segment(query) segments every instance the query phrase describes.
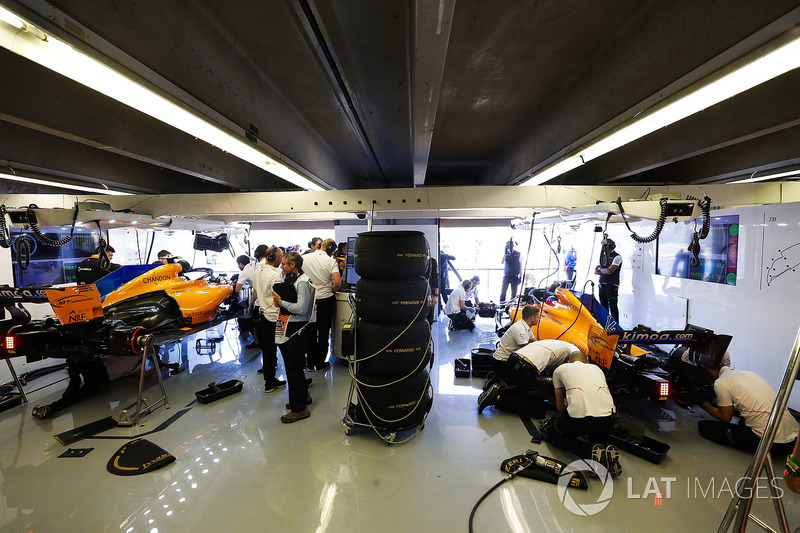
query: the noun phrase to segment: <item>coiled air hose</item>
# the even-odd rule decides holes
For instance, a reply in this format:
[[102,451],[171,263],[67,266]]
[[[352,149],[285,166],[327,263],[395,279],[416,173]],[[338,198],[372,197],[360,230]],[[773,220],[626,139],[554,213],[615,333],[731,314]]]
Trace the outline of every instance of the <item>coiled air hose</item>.
[[71,231],[69,235],[58,240],[54,240],[49,238],[41,232],[34,210],[38,208],[38,205],[31,203],[28,207],[25,214],[27,224],[31,229],[36,239],[43,244],[54,247],[59,247],[65,245],[73,239],[74,235],[74,231],[78,213],[78,208],[77,203],[74,211]]
[[0,206],[0,247],[5,248],[10,248],[11,246],[12,240],[9,226],[6,221],[7,210],[4,204]]
[[631,238],[638,243],[648,243],[654,241],[660,234],[666,221],[668,200],[665,198],[660,198],[660,214],[653,232],[648,237],[642,237],[635,233],[630,227],[625,216],[621,199],[619,196],[616,202],[619,208],[620,213],[627,228],[631,233]]

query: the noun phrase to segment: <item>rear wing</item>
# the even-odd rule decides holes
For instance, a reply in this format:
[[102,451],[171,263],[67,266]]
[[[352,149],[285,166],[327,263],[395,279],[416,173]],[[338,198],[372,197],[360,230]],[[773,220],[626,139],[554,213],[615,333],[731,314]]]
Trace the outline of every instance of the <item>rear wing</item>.
[[689,324],[682,330],[672,330],[656,331],[640,324],[632,330],[620,331],[611,331],[607,334],[618,336],[617,345],[634,344],[672,344],[689,346],[704,356],[697,366],[708,367],[710,363],[717,362],[722,359],[732,339],[732,336],[716,334],[711,330]]
[[34,286],[18,288],[7,286],[0,286],[0,305],[3,309],[3,319],[6,312],[10,312],[11,318],[5,326],[19,325],[30,321],[30,315],[26,313],[24,317],[15,312],[20,303],[49,303],[62,324],[67,324],[80,322],[103,316],[102,306],[98,290],[95,285],[85,285],[64,287],[42,286]]
[[0,286],[0,306],[5,307],[12,306],[18,303],[48,303],[48,298],[45,292],[47,290],[61,290],[64,288],[59,288],[48,285],[42,286],[32,286],[19,288],[5,285]]

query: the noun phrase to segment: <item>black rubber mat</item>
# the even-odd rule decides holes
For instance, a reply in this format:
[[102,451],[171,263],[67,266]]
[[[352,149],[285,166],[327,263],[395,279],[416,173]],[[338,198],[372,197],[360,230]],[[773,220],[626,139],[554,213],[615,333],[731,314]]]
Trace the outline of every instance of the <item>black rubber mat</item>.
[[112,417],[107,417],[73,429],[53,436],[58,442],[65,446],[70,444],[95,435],[104,431],[117,427],[117,421]]

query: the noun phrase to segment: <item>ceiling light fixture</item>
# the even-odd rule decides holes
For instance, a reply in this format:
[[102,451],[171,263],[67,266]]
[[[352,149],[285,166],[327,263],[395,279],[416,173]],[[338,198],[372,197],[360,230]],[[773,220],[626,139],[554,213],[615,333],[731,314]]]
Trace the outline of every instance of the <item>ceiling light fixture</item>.
[[745,183],[751,183],[775,179],[777,179],[794,176],[800,176],[800,169],[797,170],[780,173],[757,177],[753,177],[745,179],[729,182],[730,184]]
[[[572,152],[567,158],[552,165],[533,175],[521,185],[539,185],[577,167],[649,134],[768,81],[800,66],[800,38],[796,38],[759,57],[739,68],[702,86],[690,93],[643,116],[639,115],[628,124],[621,127],[599,140]],[[568,165],[560,166],[571,159],[574,161]]]
[[69,189],[75,191],[80,191],[98,194],[113,195],[125,195],[132,194],[124,192],[101,188],[88,187],[65,183],[15,175],[4,173],[0,173],[0,180],[14,181],[32,185],[40,185],[50,187]]
[[118,72],[57,38],[45,33],[0,5],[0,46],[39,64],[193,136],[306,190],[319,191],[324,189],[305,176],[254,147],[249,141],[245,142],[202,117],[189,111],[141,84]]

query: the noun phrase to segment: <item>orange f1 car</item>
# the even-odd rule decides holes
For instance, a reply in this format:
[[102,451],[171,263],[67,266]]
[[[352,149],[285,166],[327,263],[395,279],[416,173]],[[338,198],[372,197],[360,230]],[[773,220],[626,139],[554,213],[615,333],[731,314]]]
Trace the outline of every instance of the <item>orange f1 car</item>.
[[[141,340],[145,334],[152,335],[156,344],[166,344],[234,317],[240,312],[230,284],[220,282],[209,269],[190,269],[187,264],[172,263],[160,265],[139,265],[123,266],[92,284],[67,287],[40,286],[20,288],[0,287],[0,303],[4,308],[3,318],[0,322],[0,358],[26,356],[30,362],[46,357],[67,358],[91,357],[98,354],[141,355]],[[42,320],[31,320],[31,316],[21,303],[49,303],[55,314]],[[203,272],[203,278],[193,279],[186,275],[191,272]]]
[[[537,339],[559,339],[569,342],[586,354],[589,360],[605,369],[609,386],[615,395],[651,399],[661,401],[674,398],[680,400],[679,396],[693,394],[696,388],[705,384],[706,378],[704,369],[710,362],[723,357],[731,339],[729,335],[717,335],[712,331],[688,324],[684,330],[657,332],[641,325],[633,330],[608,331],[595,318],[607,312],[596,312],[600,306],[589,293],[579,297],[567,289],[558,287],[541,302],[532,298],[527,300],[541,309],[539,323],[531,327]],[[515,322],[521,316],[516,305],[510,305],[507,310],[511,321]],[[652,345],[670,344],[677,345],[670,354]]]

